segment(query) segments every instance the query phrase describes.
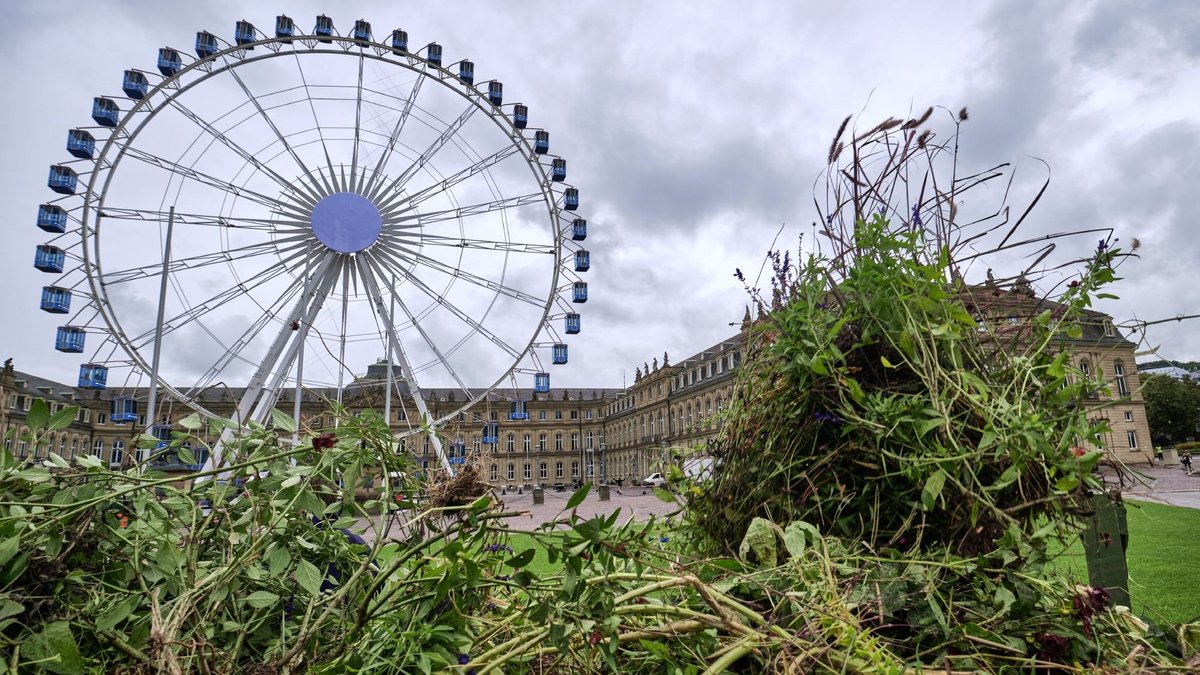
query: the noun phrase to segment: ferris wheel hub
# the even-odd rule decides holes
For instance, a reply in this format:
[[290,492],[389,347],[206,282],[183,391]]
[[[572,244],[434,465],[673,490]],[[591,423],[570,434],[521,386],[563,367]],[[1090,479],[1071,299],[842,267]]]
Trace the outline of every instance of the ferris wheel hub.
[[319,241],[336,252],[348,254],[363,251],[375,243],[381,233],[382,221],[378,208],[369,200],[359,194],[348,192],[336,192],[321,199],[313,208],[311,215],[312,231]]

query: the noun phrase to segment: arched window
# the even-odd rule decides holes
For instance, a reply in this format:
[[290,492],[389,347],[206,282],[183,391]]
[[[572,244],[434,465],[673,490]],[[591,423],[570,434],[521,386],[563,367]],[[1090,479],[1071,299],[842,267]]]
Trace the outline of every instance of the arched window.
[[1123,362],[1119,360],[1114,362],[1114,377],[1118,395],[1122,397],[1129,397],[1129,391],[1126,380]]
[[92,451],[92,455],[97,458],[101,458],[103,454],[104,444],[103,440],[97,439],[94,443]]
[[121,440],[115,440],[112,444],[112,448],[110,458],[110,465],[120,465],[123,458],[124,442]]

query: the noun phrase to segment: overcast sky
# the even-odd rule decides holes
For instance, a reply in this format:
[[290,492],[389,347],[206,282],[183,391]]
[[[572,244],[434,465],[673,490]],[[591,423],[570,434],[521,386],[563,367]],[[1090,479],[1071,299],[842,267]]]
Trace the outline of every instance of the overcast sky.
[[[1117,300],[1099,306],[1120,320],[1161,318],[1200,312],[1194,182],[1200,177],[1200,127],[1195,110],[1200,83],[1200,4],[1193,2],[922,2],[740,2],[550,1],[175,3],[132,0],[125,2],[8,3],[0,60],[6,104],[0,113],[7,135],[0,199],[6,208],[0,263],[5,271],[0,357],[13,357],[19,369],[72,383],[79,359],[52,350],[58,318],[37,310],[39,288],[50,278],[31,268],[34,246],[46,238],[33,224],[38,204],[51,196],[45,184],[48,165],[65,159],[65,131],[88,123],[92,96],[118,90],[122,71],[130,66],[153,70],[157,48],[168,44],[190,52],[197,29],[231,36],[235,20],[244,18],[269,31],[276,13],[288,13],[304,29],[323,11],[345,32],[358,17],[371,21],[378,39],[397,27],[406,29],[414,46],[439,41],[449,64],[466,57],[475,61],[477,81],[503,80],[507,99],[525,101],[539,125],[551,129],[555,152],[567,158],[592,230],[591,300],[582,309],[586,330],[571,340],[571,364],[554,369],[556,386],[617,386],[632,381],[634,368],[668,350],[675,361],[730,336],[747,299],[733,269],[756,270],[781,229],[776,246],[791,247],[815,218],[811,196],[833,133],[844,116],[854,113],[859,129],[936,105],[972,112],[961,142],[968,169],[1012,161],[1031,186],[1050,175],[1050,189],[1032,216],[1041,230],[1112,226],[1123,243],[1139,238],[1141,258],[1122,267]],[[1194,323],[1155,327],[1142,347],[1159,346],[1162,358],[1200,359]],[[1079,256],[1095,242],[1079,241]]]

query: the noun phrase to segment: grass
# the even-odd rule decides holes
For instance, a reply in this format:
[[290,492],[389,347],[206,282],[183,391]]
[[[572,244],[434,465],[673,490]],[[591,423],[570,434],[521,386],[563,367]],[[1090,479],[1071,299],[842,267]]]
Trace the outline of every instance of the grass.
[[[1200,583],[1195,576],[1195,564],[1200,558],[1200,509],[1195,509],[1128,500],[1127,507],[1129,534],[1129,546],[1127,552],[1130,591],[1134,612],[1162,624],[1177,624],[1200,620]],[[1065,550],[1058,560],[1058,569],[1079,583],[1087,583],[1087,569],[1081,543],[1077,542]]]

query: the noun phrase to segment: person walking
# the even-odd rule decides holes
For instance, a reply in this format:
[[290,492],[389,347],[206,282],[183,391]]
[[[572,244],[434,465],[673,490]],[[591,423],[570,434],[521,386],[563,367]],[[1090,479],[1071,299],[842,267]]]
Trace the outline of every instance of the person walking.
[[1189,476],[1192,472],[1191,459],[1191,455],[1189,451],[1185,451],[1180,459],[1181,463]]

